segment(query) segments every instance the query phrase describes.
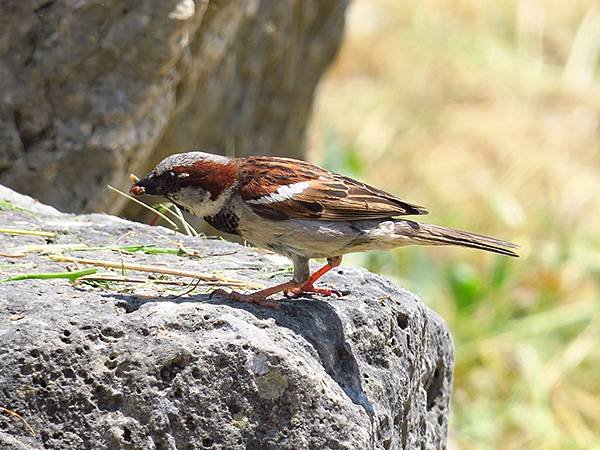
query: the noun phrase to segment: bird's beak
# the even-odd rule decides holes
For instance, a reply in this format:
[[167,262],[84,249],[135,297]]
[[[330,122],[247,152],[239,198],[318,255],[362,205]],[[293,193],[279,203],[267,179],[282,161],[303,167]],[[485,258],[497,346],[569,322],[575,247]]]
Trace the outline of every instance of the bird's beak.
[[131,181],[135,184],[130,188],[130,193],[137,196],[144,195],[152,195],[163,196],[166,194],[165,189],[160,182],[152,172],[142,179],[140,179],[136,176],[132,174],[130,177]]

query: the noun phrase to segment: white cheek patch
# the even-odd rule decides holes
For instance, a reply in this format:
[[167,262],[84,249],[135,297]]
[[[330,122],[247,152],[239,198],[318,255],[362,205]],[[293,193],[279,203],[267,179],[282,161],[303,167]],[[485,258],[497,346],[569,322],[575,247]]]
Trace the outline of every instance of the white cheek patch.
[[184,207],[194,214],[198,215],[202,215],[209,202],[210,193],[202,190],[189,188],[183,188],[178,191],[170,194],[169,198],[174,202]]
[[200,217],[210,216],[218,213],[231,198],[231,189],[227,189],[220,194],[215,200],[211,200],[211,193],[200,189],[185,187],[174,193],[170,194],[169,198],[175,203],[183,207],[191,213]]
[[280,186],[277,191],[268,195],[253,200],[249,200],[248,203],[255,204],[268,204],[273,203],[280,202],[291,199],[296,195],[301,193],[305,190],[310,187],[310,182],[305,181],[303,182],[295,183],[288,185]]
[[177,177],[180,178],[186,178],[190,176],[190,174],[185,172],[184,172],[177,174]]

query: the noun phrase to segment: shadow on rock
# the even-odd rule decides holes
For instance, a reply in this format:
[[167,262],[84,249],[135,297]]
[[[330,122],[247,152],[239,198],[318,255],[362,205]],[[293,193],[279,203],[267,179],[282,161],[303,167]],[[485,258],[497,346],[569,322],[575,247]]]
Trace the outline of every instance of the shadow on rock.
[[212,296],[208,294],[198,294],[190,296],[170,296],[150,298],[124,294],[110,293],[109,297],[117,300],[116,306],[122,307],[127,314],[138,310],[141,305],[148,303],[164,302],[183,303],[207,303],[215,305],[224,305],[243,310],[262,320],[269,318],[275,319],[277,325],[288,329],[301,336],[314,347],[327,374],[331,376],[351,400],[355,404],[360,405],[372,419],[374,412],[373,406],[363,390],[360,373],[357,362],[345,338],[342,322],[337,312],[327,301],[312,299],[283,300],[280,309],[267,308],[252,304],[232,301],[218,296]]

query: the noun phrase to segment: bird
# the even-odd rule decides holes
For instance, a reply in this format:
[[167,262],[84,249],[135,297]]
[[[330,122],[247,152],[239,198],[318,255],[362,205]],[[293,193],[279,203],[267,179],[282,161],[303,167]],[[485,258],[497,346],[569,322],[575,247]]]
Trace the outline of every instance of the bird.
[[[332,269],[340,265],[344,254],[374,250],[388,250],[408,245],[453,245],[483,250],[517,258],[516,244],[488,236],[416,221],[406,217],[429,214],[424,207],[405,201],[372,186],[301,160],[270,156],[229,157],[199,151],[171,154],[141,179],[131,175],[133,183],[130,192],[134,195],[157,195],[165,197],[182,209],[203,219],[218,231],[238,237],[254,245],[288,257],[293,263],[292,280],[251,293],[229,292],[219,289],[212,293],[235,300],[276,308],[280,301],[270,298],[279,293],[296,297],[305,294],[325,296],[341,296],[339,291],[315,286],[315,282]],[[309,259],[324,258],[328,263],[311,274],[309,268]]]

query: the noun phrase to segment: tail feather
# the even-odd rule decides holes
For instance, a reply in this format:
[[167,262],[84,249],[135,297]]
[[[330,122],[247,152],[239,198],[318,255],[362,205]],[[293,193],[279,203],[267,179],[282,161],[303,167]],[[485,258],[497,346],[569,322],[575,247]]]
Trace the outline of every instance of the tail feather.
[[422,223],[406,220],[396,222],[396,227],[398,234],[405,236],[416,243],[421,243],[425,245],[454,245],[484,250],[513,257],[518,257],[519,255],[511,249],[519,247],[517,245],[509,242],[483,235],[455,229],[448,228],[436,225]]

